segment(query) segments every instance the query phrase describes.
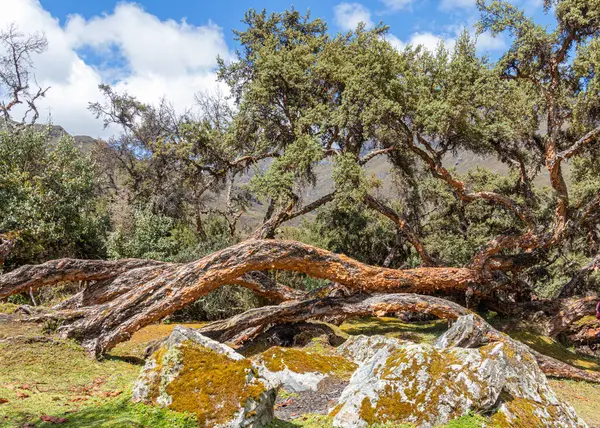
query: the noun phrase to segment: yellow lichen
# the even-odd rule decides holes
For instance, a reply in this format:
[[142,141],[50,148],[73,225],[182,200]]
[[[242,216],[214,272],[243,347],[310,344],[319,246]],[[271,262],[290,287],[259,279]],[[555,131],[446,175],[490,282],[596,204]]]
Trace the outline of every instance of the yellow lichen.
[[256,372],[253,380],[247,383],[248,375],[254,370],[250,361],[245,359],[236,361],[207,348],[188,342],[183,342],[176,350],[178,362],[173,360],[173,352],[166,353],[164,348],[158,350],[153,357],[159,363],[155,370],[163,373],[173,364],[181,364],[182,368],[172,381],[165,385],[160,385],[155,381],[151,386],[151,399],[155,402],[162,392],[171,396],[172,402],[168,407],[173,410],[181,412],[189,412],[196,415],[199,425],[208,427],[228,421],[250,400],[258,401],[260,397],[266,390],[264,385],[256,379]]
[[[461,363],[461,359],[452,352],[441,352],[435,349],[427,349],[422,353],[425,361],[419,363],[414,351],[409,348],[403,348],[395,351],[390,355],[381,370],[380,378],[391,382],[400,381],[401,389],[393,383],[389,383],[379,392],[377,401],[373,406],[367,398],[361,404],[360,415],[362,419],[369,423],[374,423],[387,421],[394,422],[410,422],[418,424],[430,422],[431,416],[436,414],[438,405],[443,394],[462,396],[468,399],[474,398],[468,388],[479,381],[475,374],[469,375],[469,370],[460,370],[465,376],[458,377],[451,366]],[[462,408],[456,408],[450,415],[451,419],[462,416]],[[421,377],[416,375],[421,369],[427,373],[427,377]]]
[[341,403],[337,405],[336,405],[329,414],[329,417],[333,418],[334,417],[339,413],[343,406],[343,404]]
[[292,371],[298,373],[310,373],[333,374],[343,378],[348,377],[358,367],[354,363],[340,356],[332,355],[322,355],[315,353],[309,352],[299,349],[289,348],[273,347],[261,354],[260,359],[268,370],[275,372],[281,371],[287,368]]
[[495,425],[501,428],[507,427],[524,428],[543,427],[547,425],[540,417],[535,414],[536,404],[529,400],[522,398],[513,398],[509,401],[505,401],[505,405],[511,416],[510,421],[504,413],[497,412],[491,419]]

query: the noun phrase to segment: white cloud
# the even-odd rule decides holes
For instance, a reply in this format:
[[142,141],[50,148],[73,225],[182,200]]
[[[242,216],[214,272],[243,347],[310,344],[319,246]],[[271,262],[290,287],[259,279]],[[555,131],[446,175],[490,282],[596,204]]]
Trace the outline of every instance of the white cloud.
[[347,31],[355,30],[359,23],[362,22],[369,28],[373,26],[373,22],[371,20],[371,13],[366,7],[359,3],[340,3],[334,7],[334,18],[336,23],[342,30]]
[[494,37],[489,33],[485,32],[477,36],[476,46],[478,50],[486,52],[487,51],[499,51],[504,50],[508,47],[505,37],[501,35]]
[[405,43],[397,37],[392,34],[386,34],[384,38],[385,38],[385,40],[389,42],[396,50],[401,51],[406,47],[406,43]]
[[[450,26],[445,28],[444,34],[436,34],[429,32],[416,32],[411,35],[407,41],[404,41],[391,34],[387,34],[385,38],[392,46],[398,50],[402,50],[409,44],[414,46],[421,45],[431,52],[435,52],[439,43],[443,41],[445,47],[451,50],[454,48],[457,39],[466,28],[462,26]],[[473,41],[476,40],[476,48],[479,53],[484,53],[492,51],[501,51],[506,49],[508,45],[506,38],[502,35],[494,37],[489,33],[476,34],[475,29],[468,30]]]
[[[37,0],[0,0],[0,27],[5,27],[14,21],[23,33],[43,31],[48,39],[49,50],[35,59],[36,77],[41,86],[52,86],[47,96],[39,105],[42,116],[51,108],[53,122],[64,127],[73,134],[106,135],[101,123],[87,110],[88,103],[100,100],[100,95],[97,89],[98,84],[107,81],[115,84],[117,90],[126,90],[145,102],[154,103],[165,95],[179,111],[192,106],[194,93],[200,90],[211,90],[217,87],[214,70],[217,54],[227,59],[231,56],[221,29],[212,23],[204,26],[194,26],[184,21],[178,22],[172,20],[162,21],[132,3],[120,3],[112,13],[85,19],[78,15],[71,15],[63,27]],[[83,52],[118,61],[108,68],[87,63]]]
[[453,49],[456,42],[456,39],[452,37],[443,37],[439,35],[434,34],[430,32],[417,32],[412,34],[410,39],[408,43],[414,46],[421,45],[426,49],[432,52],[435,52],[439,44],[439,43],[443,41],[444,45],[447,49]]
[[381,0],[388,9],[393,12],[406,8],[412,4],[414,0]]
[[440,7],[442,10],[465,9],[474,8],[476,5],[476,0],[441,0]]

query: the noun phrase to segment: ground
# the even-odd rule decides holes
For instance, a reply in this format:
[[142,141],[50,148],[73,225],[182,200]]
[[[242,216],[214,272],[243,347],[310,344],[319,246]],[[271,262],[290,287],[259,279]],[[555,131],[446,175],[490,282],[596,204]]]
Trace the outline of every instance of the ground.
[[[0,316],[0,423],[0,427],[47,427],[66,419],[60,426],[69,427],[193,427],[197,425],[192,417],[147,406],[130,404],[131,386],[139,373],[143,362],[144,349],[149,342],[168,335],[174,325],[164,324],[149,326],[136,333],[131,340],[116,347],[107,358],[100,362],[89,359],[78,345],[59,339],[49,331],[53,326],[9,322],[7,316]],[[367,318],[351,320],[341,325],[339,329],[348,334],[382,334],[419,342],[431,342],[448,327],[444,321],[406,323],[394,318]],[[600,398],[600,385],[560,380],[551,380],[551,385],[559,396],[573,405],[583,419],[593,427],[600,427],[600,413],[597,409]],[[288,420],[279,419],[272,424],[272,428],[325,428],[331,425],[328,416],[305,413],[313,400],[290,395],[279,397],[278,404],[289,403],[278,409],[278,415]],[[521,329],[514,337],[541,351],[586,369],[600,370],[599,362],[578,355],[550,339]],[[482,416],[471,415],[452,422],[448,427],[454,428],[481,427]],[[328,352],[319,346],[313,346],[312,351]],[[195,328],[201,324],[191,324]]]

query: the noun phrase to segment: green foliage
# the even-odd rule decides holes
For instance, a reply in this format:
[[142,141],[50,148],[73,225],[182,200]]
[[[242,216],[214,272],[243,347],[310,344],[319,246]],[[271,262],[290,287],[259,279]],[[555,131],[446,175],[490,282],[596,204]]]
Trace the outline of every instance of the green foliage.
[[187,224],[179,222],[168,216],[153,213],[149,208],[135,210],[132,223],[128,228],[122,227],[109,234],[107,241],[107,252],[112,259],[129,258],[140,258],[176,262],[189,262],[226,247],[234,243],[228,234],[228,230],[222,218],[213,217],[204,223],[205,238],[201,239]]
[[19,132],[0,131],[0,228],[0,233],[12,233],[18,237],[18,245],[7,261],[7,267],[38,262],[53,258],[66,257],[96,258],[104,255],[103,240],[107,224],[99,197],[101,181],[91,158],[80,151],[70,137],[63,137],[55,141],[50,141],[47,131],[38,132],[32,128],[26,128]]

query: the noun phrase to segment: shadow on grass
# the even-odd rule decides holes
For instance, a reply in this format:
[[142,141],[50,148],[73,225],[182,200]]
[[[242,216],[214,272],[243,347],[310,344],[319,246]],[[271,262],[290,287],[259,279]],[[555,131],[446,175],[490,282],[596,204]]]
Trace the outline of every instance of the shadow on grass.
[[128,355],[122,355],[124,356],[117,355],[113,355],[109,354],[104,356],[104,360],[109,361],[121,362],[125,362],[134,365],[142,366],[145,364],[145,360],[142,358],[134,356]]

